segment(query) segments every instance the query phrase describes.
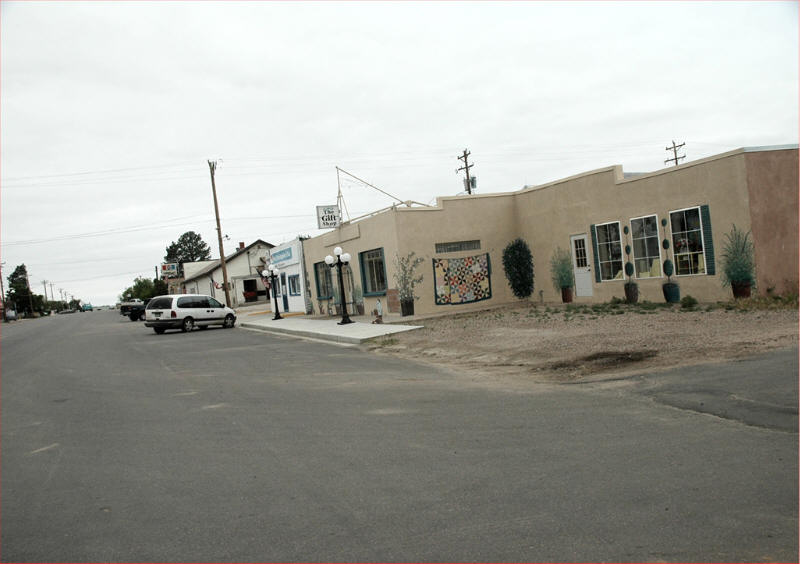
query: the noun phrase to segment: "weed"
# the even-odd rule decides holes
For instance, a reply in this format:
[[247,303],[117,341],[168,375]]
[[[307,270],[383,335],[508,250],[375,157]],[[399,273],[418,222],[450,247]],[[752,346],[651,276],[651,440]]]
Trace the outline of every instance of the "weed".
[[694,309],[698,305],[698,301],[690,295],[685,295],[681,300],[681,309]]

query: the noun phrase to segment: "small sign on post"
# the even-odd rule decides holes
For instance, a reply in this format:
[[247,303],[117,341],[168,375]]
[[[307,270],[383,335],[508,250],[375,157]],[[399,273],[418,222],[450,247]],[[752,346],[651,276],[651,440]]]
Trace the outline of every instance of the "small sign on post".
[[338,205],[330,205],[326,206],[316,206],[318,221],[318,228],[321,229],[333,228],[338,227],[341,223],[341,212]]
[[179,267],[178,263],[161,263],[161,279],[174,278],[178,277]]

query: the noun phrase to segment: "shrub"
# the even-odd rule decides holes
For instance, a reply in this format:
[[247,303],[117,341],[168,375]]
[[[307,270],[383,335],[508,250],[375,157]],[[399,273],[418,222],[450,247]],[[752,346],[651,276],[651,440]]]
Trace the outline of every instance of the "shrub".
[[734,283],[749,283],[751,287],[755,285],[755,274],[754,247],[750,232],[745,232],[733,225],[731,231],[727,234],[722,256],[722,274],[721,279],[723,286],[727,287]]
[[693,308],[697,306],[698,302],[695,298],[690,295],[685,295],[681,300],[681,307],[684,309],[689,309]]
[[555,290],[559,291],[563,288],[570,288],[574,287],[574,274],[570,252],[558,247],[554,251],[550,261],[552,282]]
[[530,249],[526,242],[519,237],[506,246],[503,252],[503,266],[506,277],[513,293],[517,298],[522,299],[529,297],[533,291],[534,287],[534,268],[532,256]]

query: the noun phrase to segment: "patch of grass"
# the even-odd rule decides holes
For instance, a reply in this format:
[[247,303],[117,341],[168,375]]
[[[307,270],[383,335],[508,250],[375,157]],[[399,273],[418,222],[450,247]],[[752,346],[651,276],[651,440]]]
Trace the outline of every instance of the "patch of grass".
[[681,300],[681,308],[687,310],[694,310],[698,304],[697,299],[690,295],[685,295]]
[[395,337],[386,337],[376,343],[380,346],[391,346],[396,345],[399,343],[399,339]]

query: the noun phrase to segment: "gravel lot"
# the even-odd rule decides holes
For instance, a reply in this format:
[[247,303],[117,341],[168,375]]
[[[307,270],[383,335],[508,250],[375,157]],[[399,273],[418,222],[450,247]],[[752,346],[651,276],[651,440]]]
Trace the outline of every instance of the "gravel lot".
[[704,363],[731,360],[798,345],[798,319],[797,300],[762,299],[734,303],[702,304],[689,310],[678,305],[648,304],[544,305],[526,302],[483,311],[415,321],[426,328],[392,336],[369,346],[372,351],[440,365],[485,378],[512,375],[518,380],[552,382],[607,380],[624,375]]

